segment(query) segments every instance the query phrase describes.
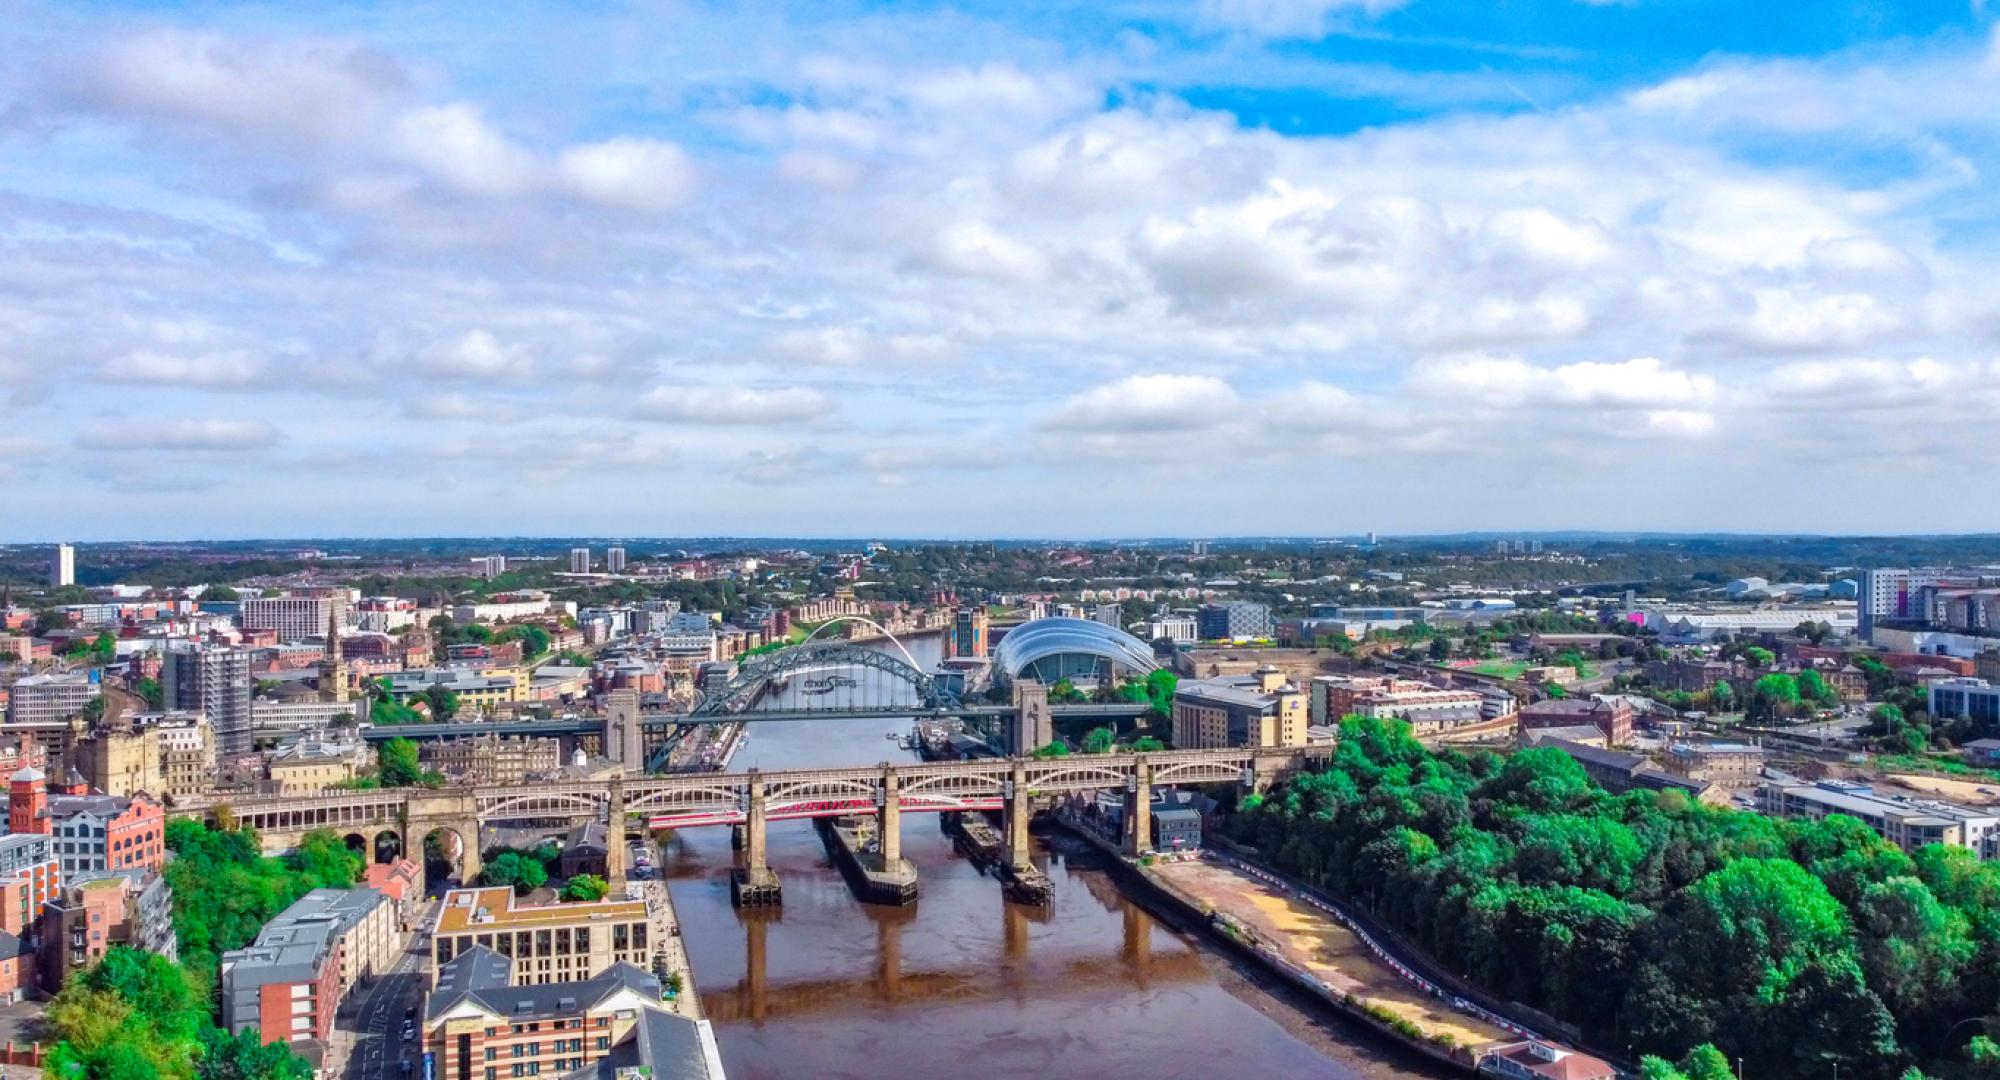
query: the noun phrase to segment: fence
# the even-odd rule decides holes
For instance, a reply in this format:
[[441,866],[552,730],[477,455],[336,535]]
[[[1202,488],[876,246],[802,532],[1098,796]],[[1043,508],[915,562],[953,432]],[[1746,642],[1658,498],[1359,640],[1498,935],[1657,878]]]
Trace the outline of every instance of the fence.
[[1408,967],[1337,906],[1255,865],[1219,852],[1209,851],[1206,856],[1261,881],[1287,896],[1295,897],[1330,916],[1355,935],[1379,961],[1428,995],[1448,1001],[1455,1010],[1478,1018],[1525,1039],[1545,1041],[1542,1036],[1512,1020],[1447,991]]
[[40,1069],[47,1054],[47,1049],[38,1043],[18,1044],[10,1040],[5,1045],[4,1056],[0,1056],[0,1064],[27,1066]]

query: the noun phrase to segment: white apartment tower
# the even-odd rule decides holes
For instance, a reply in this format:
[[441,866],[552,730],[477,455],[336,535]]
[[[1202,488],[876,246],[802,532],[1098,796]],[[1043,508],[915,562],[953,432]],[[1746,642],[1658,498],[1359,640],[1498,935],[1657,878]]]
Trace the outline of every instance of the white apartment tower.
[[570,553],[570,572],[580,574],[590,573],[591,567],[591,553],[589,547],[578,547],[572,549]]
[[622,573],[627,567],[627,552],[623,546],[608,547],[606,554],[606,568],[609,573]]
[[57,588],[74,585],[75,554],[73,547],[66,543],[58,543],[53,554],[50,570],[50,585]]

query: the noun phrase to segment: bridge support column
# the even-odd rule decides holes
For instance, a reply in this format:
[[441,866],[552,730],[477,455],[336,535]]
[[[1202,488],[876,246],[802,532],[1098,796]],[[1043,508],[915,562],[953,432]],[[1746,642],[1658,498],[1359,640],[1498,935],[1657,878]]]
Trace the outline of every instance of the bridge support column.
[[637,690],[613,690],[605,696],[603,729],[600,737],[605,755],[621,764],[629,771],[644,771],[646,759],[640,713],[640,698]]
[[607,783],[606,880],[615,887],[623,882],[627,875],[626,817],[622,777],[612,777]]
[[1009,753],[1015,756],[1026,756],[1053,741],[1054,731],[1047,686],[1034,680],[1017,680],[1013,687],[1013,715],[1008,729]]
[[1029,865],[1032,851],[1029,831],[1032,809],[1025,760],[1018,758],[1012,760],[1005,809],[1005,831],[1008,848],[1007,863],[1008,867],[1023,867]]
[[766,844],[766,801],[764,780],[759,770],[751,770],[746,777],[744,865],[732,873],[732,900],[738,906],[757,906],[774,905],[781,902],[781,885],[776,875],[767,865]]
[[878,823],[884,869],[893,869],[900,861],[900,801],[898,776],[894,767],[885,769],[882,803]]
[[1151,804],[1151,766],[1143,755],[1135,759],[1134,775],[1125,795],[1124,809],[1123,850],[1128,857],[1138,857],[1151,850],[1150,808]]

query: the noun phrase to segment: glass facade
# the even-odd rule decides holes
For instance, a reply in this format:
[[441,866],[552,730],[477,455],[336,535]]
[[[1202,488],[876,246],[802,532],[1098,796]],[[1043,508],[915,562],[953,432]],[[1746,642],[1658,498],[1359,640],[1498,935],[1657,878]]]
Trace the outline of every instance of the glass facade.
[[1066,678],[1075,681],[1103,680],[1118,672],[1143,673],[1156,669],[1150,647],[1139,639],[1115,627],[1088,620],[1061,617],[1032,620],[1010,630],[993,650],[996,682],[1009,683],[1020,677],[1051,684]]

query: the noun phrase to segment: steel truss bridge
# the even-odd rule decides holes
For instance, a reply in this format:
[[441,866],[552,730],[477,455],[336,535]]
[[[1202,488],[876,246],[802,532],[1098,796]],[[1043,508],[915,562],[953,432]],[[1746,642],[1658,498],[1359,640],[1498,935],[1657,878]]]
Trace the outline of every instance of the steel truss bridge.
[[[639,722],[647,729],[668,729],[686,725],[750,722],[913,718],[958,718],[992,723],[1008,717],[1015,711],[1011,705],[980,704],[927,710],[913,705],[836,707],[808,710],[752,709],[730,714],[701,714],[646,711]],[[604,723],[595,716],[536,720],[450,722],[369,727],[362,735],[368,742],[385,742],[399,737],[422,741],[490,734],[549,737],[598,735]],[[1144,715],[1148,706],[1122,702],[1049,706],[1055,718],[1076,717],[1107,720],[1130,719]]]
[[761,787],[762,807],[770,818],[823,816],[853,812],[826,806],[860,799],[873,809],[885,791],[885,776],[893,776],[905,811],[940,811],[988,808],[1010,794],[1018,768],[1032,796],[1128,789],[1145,768],[1153,785],[1248,782],[1266,770],[1302,759],[1305,751],[1246,748],[1073,756],[1049,759],[1000,758],[974,761],[900,764],[845,768],[619,778],[512,786],[375,790],[292,797],[269,796],[193,800],[170,809],[171,817],[212,817],[217,806],[227,805],[239,822],[268,837],[289,837],[316,829],[339,829],[421,816],[422,804],[436,796],[464,801],[477,825],[562,818],[604,820],[613,807],[664,826],[739,823],[747,810],[753,785]]
[[[750,659],[726,684],[708,689],[687,713],[642,709],[638,725],[656,732],[688,725],[751,722],[903,718],[959,718],[982,728],[995,728],[1015,712],[1013,705],[966,702],[910,661],[906,652],[887,651],[841,641],[813,641]],[[377,743],[400,737],[421,740],[461,737],[492,732],[526,736],[576,736],[601,734],[603,723],[598,717],[500,722],[461,722],[373,727],[363,737]],[[1144,704],[1112,703],[1050,705],[1051,716],[1113,721],[1138,718],[1148,710]]]
[[[455,838],[464,881],[479,873],[480,828],[505,822],[570,825],[590,821],[610,822],[617,836],[630,816],[656,827],[744,826],[747,872],[769,878],[764,833],[768,820],[874,812],[881,819],[884,858],[899,858],[900,813],[1004,809],[1011,866],[1026,863],[1028,827],[1037,798],[1114,790],[1124,795],[1127,850],[1136,854],[1150,847],[1149,796],[1154,785],[1233,783],[1259,788],[1309,759],[1313,750],[1244,748],[1076,756],[1049,759],[1007,758],[849,768],[635,777],[511,786],[394,789],[305,796],[190,801],[169,811],[172,816],[216,818],[223,803],[238,823],[256,829],[268,850],[293,848],[311,831],[327,828],[359,839],[364,850],[379,851],[385,834],[394,834],[400,851],[417,851],[427,835],[441,831]],[[624,844],[608,844],[607,869],[612,877],[623,877]]]
[[821,640],[755,657],[724,685],[708,690],[690,712],[697,716],[734,716],[754,708],[771,690],[789,690],[800,703],[785,711],[808,714],[856,709],[916,708],[933,714],[958,708],[964,703],[932,677],[898,654],[842,642]]

